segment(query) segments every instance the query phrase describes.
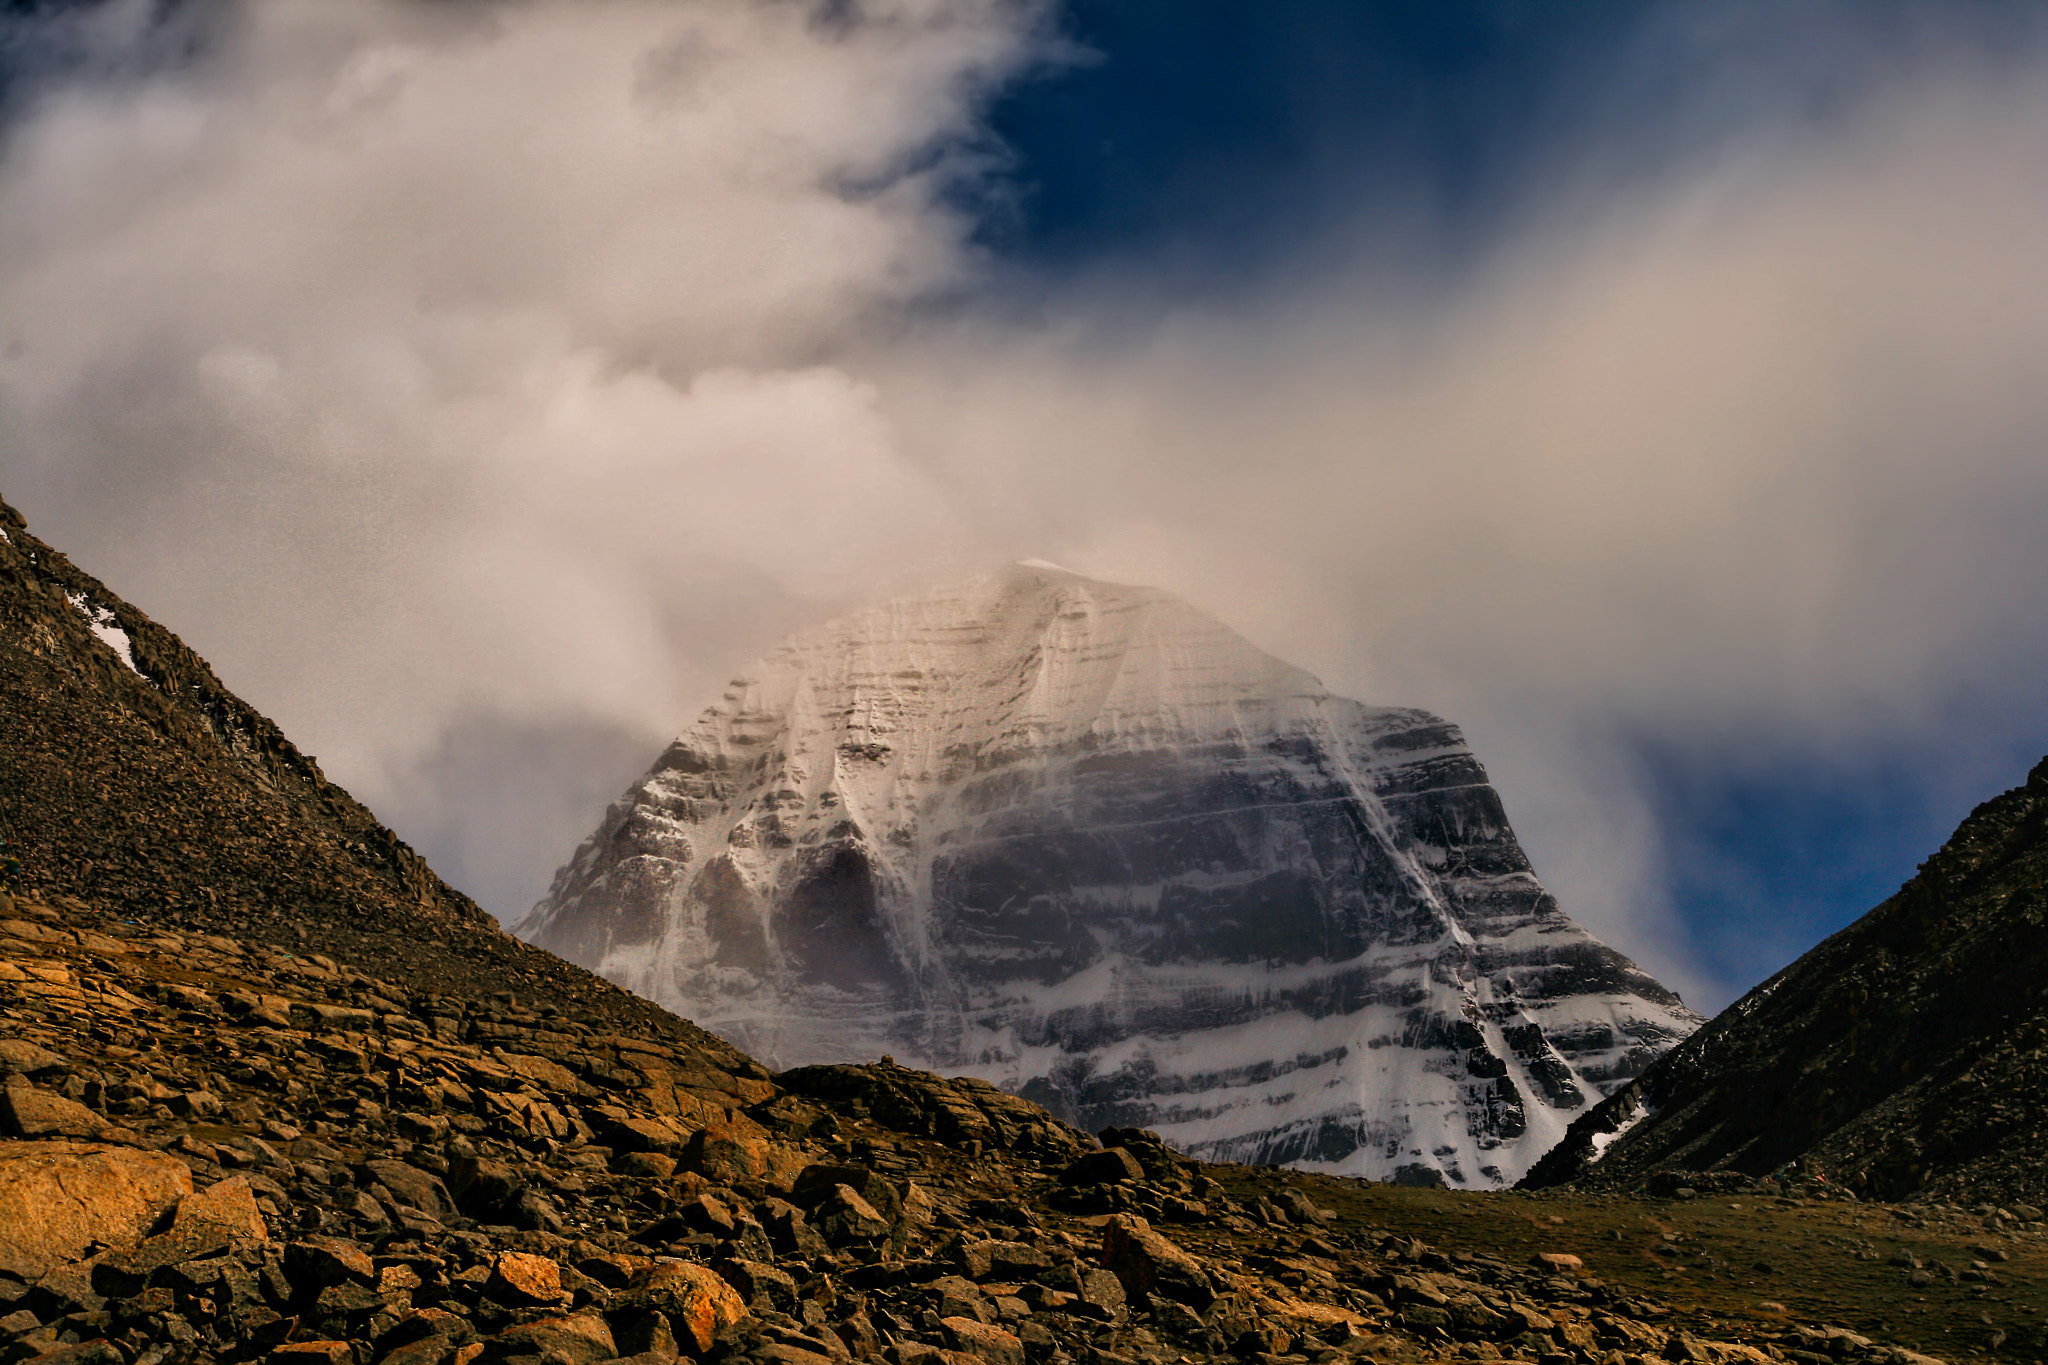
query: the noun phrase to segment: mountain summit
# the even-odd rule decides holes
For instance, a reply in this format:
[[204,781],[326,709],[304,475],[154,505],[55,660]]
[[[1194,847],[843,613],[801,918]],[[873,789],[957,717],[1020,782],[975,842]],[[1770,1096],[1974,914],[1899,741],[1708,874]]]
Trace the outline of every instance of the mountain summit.
[[1513,1181],[1560,1136],[1573,1115],[1637,1073],[1699,1022],[1674,995],[1570,921],[1533,875],[1483,771],[1454,726],[1428,713],[1353,703],[1173,596],[1034,563],[862,612],[791,641],[733,684],[611,809],[517,932],[687,1015],[776,1066],[893,1055],[994,1080],[1090,1128],[1142,1125],[1207,1158],[1297,1163],[1383,1178],[1482,1186]]

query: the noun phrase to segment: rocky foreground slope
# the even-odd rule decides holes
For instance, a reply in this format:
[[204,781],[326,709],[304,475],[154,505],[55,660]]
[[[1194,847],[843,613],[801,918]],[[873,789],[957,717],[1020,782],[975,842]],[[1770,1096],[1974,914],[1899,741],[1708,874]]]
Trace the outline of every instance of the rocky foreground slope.
[[[1291,1365],[1465,1359],[1556,1365],[1919,1365],[1928,1358],[1894,1342],[2038,1356],[2048,1225],[1933,1209],[1894,1211],[1810,1200],[1815,1188],[1743,1184],[1732,1246],[1702,1202],[1464,1195],[1187,1161],[1141,1130],[1105,1132],[1106,1148],[994,1087],[884,1065],[803,1069],[766,1081],[710,1071],[675,1041],[597,1026],[509,992],[481,1001],[401,986],[344,962],[159,927],[67,897],[0,909],[0,1359],[46,1365],[180,1365],[261,1360],[286,1365],[670,1365],[679,1360],[787,1365],[1176,1365],[1213,1359]],[[1818,1288],[1838,1301],[1795,1313],[1782,1302]],[[1747,1262],[1766,1256],[1799,1262],[1789,1277]],[[1877,1318],[1897,1332],[1890,1343],[1858,1330]]]
[[1978,807],[1896,895],[1762,984],[1573,1126],[1567,1140],[1529,1175],[1528,1186],[1625,1187],[1664,1167],[1764,1174],[1792,1162],[1869,1196],[1892,1199],[1914,1195],[1971,1202],[2048,1202],[2048,906],[2048,759],[2020,786]]
[[792,641],[733,685],[612,809],[518,932],[696,1020],[773,1065],[895,1056],[992,1080],[1086,1127],[1145,1126],[1194,1154],[1460,1186],[1510,1183],[1562,1135],[1568,1119],[1635,1074],[1700,1021],[1668,991],[1570,920],[1535,878],[1483,770],[1455,727],[1430,714],[1344,700],[1177,598],[1021,563],[997,575],[867,610]]

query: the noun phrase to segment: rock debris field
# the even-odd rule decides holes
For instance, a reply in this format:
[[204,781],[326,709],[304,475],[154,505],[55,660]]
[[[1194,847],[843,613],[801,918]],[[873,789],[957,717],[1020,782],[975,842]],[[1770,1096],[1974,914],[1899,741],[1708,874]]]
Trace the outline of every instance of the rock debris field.
[[717,1064],[682,1031],[632,1026],[645,1015],[401,987],[335,959],[135,922],[54,893],[0,905],[0,1365],[178,1365],[259,1360],[301,1365],[754,1361],[787,1365],[876,1360],[902,1365],[1121,1365],[1125,1362],[1519,1360],[1538,1365],[1921,1363],[1929,1356],[2038,1360],[2046,1228],[2037,1209],[1862,1205],[1815,1187],[1716,1177],[1629,1195],[1474,1195],[1189,1162],[1137,1129],[1089,1137],[993,1087],[880,1064],[767,1073]]

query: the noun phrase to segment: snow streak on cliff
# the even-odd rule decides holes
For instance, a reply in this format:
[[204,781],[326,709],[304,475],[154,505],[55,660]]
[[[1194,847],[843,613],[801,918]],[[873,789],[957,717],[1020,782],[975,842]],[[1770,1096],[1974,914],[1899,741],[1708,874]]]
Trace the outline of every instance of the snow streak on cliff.
[[611,810],[519,932],[687,1015],[776,1066],[878,1056],[992,1079],[1082,1124],[1149,1126],[1196,1155],[1464,1185],[1511,1183],[1556,1140],[1576,1113],[1637,1073],[1699,1022],[1672,994],[1567,918],[1534,877],[1484,773],[1454,726],[1428,713],[1349,702],[1170,595],[1027,563],[960,587],[886,604],[790,642],[727,691]]

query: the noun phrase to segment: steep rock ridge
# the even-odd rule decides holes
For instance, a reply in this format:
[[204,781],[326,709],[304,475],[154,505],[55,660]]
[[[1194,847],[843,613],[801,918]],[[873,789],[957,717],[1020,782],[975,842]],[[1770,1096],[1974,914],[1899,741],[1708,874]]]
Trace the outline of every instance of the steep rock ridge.
[[1036,1099],[1084,1127],[1146,1126],[1199,1155],[1462,1185],[1510,1182],[1561,1135],[1570,1116],[1640,1070],[1698,1021],[1673,995],[1569,921],[1533,876],[1486,777],[1454,726],[1430,714],[1349,702],[1172,596],[1025,563],[973,583],[883,605],[792,641],[732,686],[611,810],[517,932],[675,1008],[777,1066],[898,1055],[980,1076]]
[[347,957],[393,979],[473,999],[514,987],[533,1000],[688,1041],[716,1070],[763,1074],[729,1045],[588,973],[510,937],[466,897],[444,884],[408,846],[319,770],[274,724],[232,694],[205,661],[176,637],[28,531],[20,512],[0,504],[0,829],[21,862],[20,889],[79,894],[146,922]]
[[1763,1174],[1792,1161],[1871,1197],[2041,1203],[2048,1195],[2048,1167],[2040,1158],[2040,1138],[2048,1124],[2048,759],[2021,786],[1978,807],[1897,894],[1762,984],[1573,1125],[1565,1142],[1531,1171],[1526,1183],[1537,1188],[1575,1182],[1604,1187],[1632,1185],[1663,1168]]

